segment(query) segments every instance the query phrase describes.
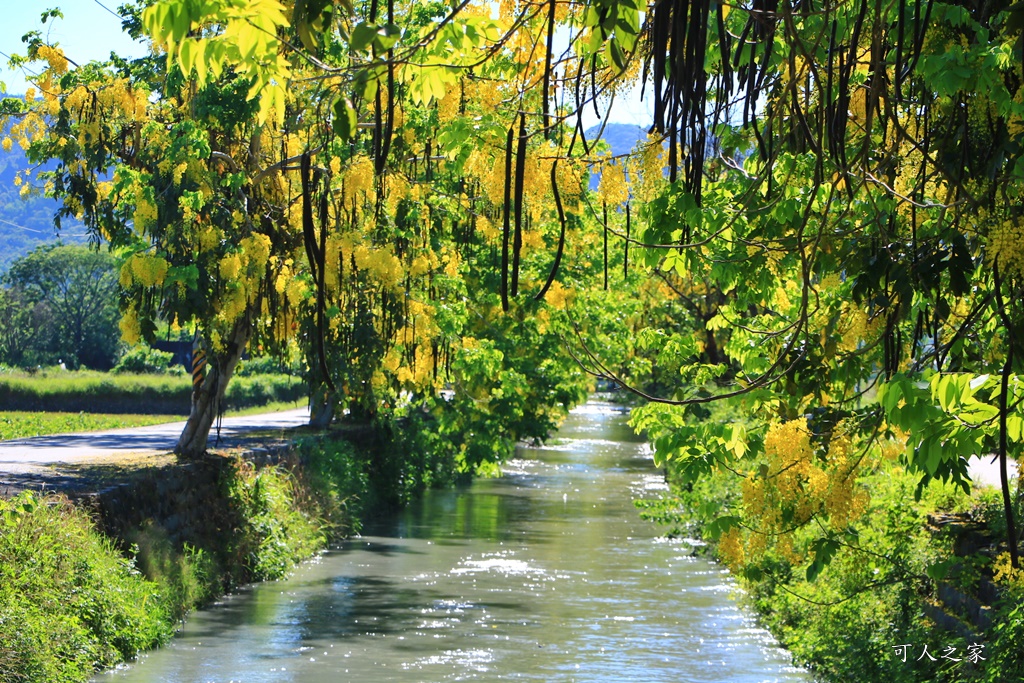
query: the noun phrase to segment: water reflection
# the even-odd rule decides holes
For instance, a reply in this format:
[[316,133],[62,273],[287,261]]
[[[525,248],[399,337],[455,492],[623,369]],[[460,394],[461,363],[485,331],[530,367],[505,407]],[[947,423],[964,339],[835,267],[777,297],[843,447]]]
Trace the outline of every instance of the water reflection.
[[422,681],[511,679],[529,681],[810,681],[809,675],[793,669],[771,638],[729,599],[735,587],[726,571],[693,555],[691,544],[658,538],[656,529],[640,520],[630,501],[634,495],[651,495],[664,488],[645,447],[629,429],[616,406],[593,402],[574,412],[555,440],[540,448],[522,448],[501,479],[475,482],[471,488],[433,493],[395,518],[378,521],[367,533],[299,569],[290,580],[253,587],[192,618],[181,636],[166,648],[97,680],[190,682],[223,681]]

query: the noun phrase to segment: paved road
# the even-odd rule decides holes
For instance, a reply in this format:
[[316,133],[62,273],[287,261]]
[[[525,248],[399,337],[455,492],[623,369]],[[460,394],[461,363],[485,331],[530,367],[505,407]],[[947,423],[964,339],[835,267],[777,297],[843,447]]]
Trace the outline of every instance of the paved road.
[[[172,451],[184,426],[184,421],[162,425],[97,432],[46,436],[0,442],[0,470],[10,472],[36,468],[32,466],[57,463],[75,463],[122,454],[166,453]],[[284,412],[243,417],[231,417],[223,419],[220,446],[234,445],[249,432],[267,430],[288,429],[305,425],[309,418],[308,407]],[[998,465],[991,457],[970,459],[969,473],[974,483],[1000,487]],[[1010,477],[1016,476],[1017,468],[1015,463],[1010,464]],[[211,434],[211,445],[216,435]]]
[[[185,421],[160,425],[95,432],[45,436],[5,441],[0,441],[0,470],[16,470],[21,466],[61,463],[79,463],[92,459],[123,454],[166,453],[172,451],[183,429]],[[239,417],[227,417],[223,419],[220,446],[234,445],[249,432],[257,431],[289,429],[307,424],[309,417],[308,407],[283,412]],[[212,446],[217,434],[212,430],[210,442]]]

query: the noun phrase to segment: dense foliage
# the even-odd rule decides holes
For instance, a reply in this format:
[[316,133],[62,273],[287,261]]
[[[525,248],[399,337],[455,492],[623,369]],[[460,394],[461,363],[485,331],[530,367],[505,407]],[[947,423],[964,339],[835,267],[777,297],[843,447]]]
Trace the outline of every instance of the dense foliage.
[[116,262],[109,254],[86,247],[56,243],[41,246],[12,262],[3,277],[0,292],[0,362],[20,366],[50,365],[61,363],[72,370],[80,366],[107,371],[114,365],[119,351]]

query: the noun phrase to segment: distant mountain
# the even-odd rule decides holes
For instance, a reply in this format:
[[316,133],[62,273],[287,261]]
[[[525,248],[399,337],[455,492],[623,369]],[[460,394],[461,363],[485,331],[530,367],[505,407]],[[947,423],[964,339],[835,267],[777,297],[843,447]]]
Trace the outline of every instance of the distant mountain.
[[62,234],[56,235],[52,219],[60,205],[56,200],[36,195],[23,199],[20,195],[20,188],[14,185],[14,174],[30,167],[22,149],[15,142],[9,152],[4,152],[0,147],[0,272],[5,271],[10,262],[34,249],[39,244],[53,242],[59,238],[66,242],[83,242],[85,229],[81,223],[73,220],[62,220]]
[[[647,130],[639,126],[630,124],[610,123],[605,126],[600,139],[609,145],[613,157],[627,154],[633,150],[637,143],[647,138]],[[584,131],[588,141],[594,141],[601,130],[600,126],[596,126]],[[600,180],[600,173],[595,173],[590,175],[589,186],[590,190],[596,190]]]
[[[605,126],[601,139],[609,144],[613,156],[628,154],[636,145],[638,141],[646,139],[648,130],[637,125],[616,123],[610,123]],[[589,142],[594,139],[600,131],[600,125],[588,129],[585,133]]]

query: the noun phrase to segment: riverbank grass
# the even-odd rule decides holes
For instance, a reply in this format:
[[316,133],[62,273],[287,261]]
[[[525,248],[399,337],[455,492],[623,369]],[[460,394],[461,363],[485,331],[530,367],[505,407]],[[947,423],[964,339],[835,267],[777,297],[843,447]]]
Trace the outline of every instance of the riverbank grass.
[[[63,497],[24,493],[0,503],[0,681],[43,683],[78,683],[167,640],[188,613],[243,583],[282,578],[298,563],[336,540],[356,532],[368,504],[391,505],[430,484],[438,484],[438,472],[430,468],[392,468],[388,459],[409,443],[411,424],[365,427],[327,437],[309,438],[291,448],[277,463],[260,467],[238,455],[211,455],[206,467],[186,469],[172,457],[118,460],[76,468],[76,478],[103,488],[119,486],[118,498],[128,498],[169,514],[124,528],[118,518],[103,522],[120,530],[114,539],[99,532],[90,513]],[[189,480],[187,490],[157,500],[159,484],[175,478]],[[182,510],[202,508],[197,527],[180,528]],[[443,456],[421,452],[418,457],[436,468]]]
[[111,542],[96,531],[88,514],[61,497],[41,498],[27,491],[10,500],[0,500],[0,681],[86,681],[93,672],[131,658],[144,649],[151,648],[166,640],[172,633],[171,621],[159,585],[142,577],[132,559],[121,556]]

